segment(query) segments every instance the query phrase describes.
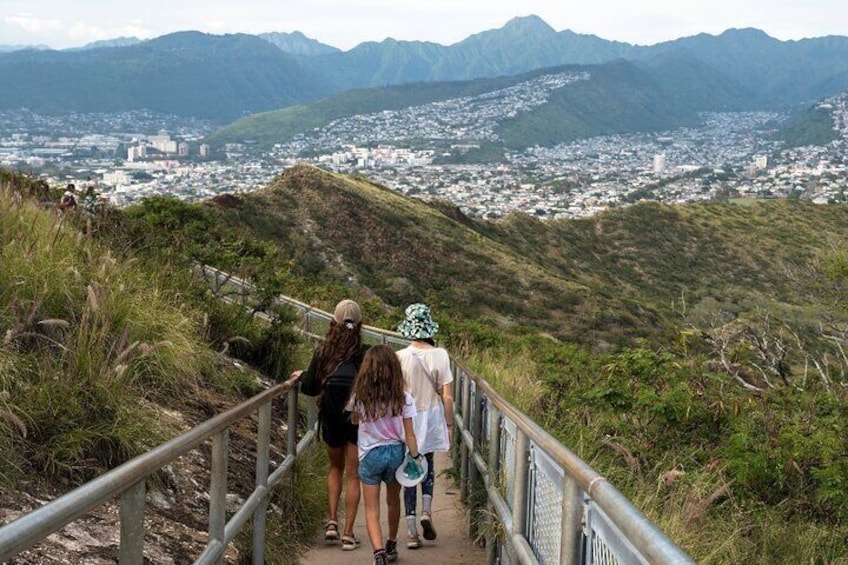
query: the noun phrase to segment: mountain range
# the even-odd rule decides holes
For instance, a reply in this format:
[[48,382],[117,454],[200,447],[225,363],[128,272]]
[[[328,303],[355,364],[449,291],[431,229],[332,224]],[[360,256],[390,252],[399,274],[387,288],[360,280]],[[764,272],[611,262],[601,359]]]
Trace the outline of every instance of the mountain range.
[[[659,70],[684,90],[688,81],[676,75],[680,69],[695,66],[707,82],[742,93],[748,106],[762,108],[786,107],[805,103],[848,89],[848,37],[834,36],[783,42],[755,29],[733,29],[716,36],[702,34],[649,46],[638,46],[565,30],[557,32],[536,15],[511,20],[501,28],[478,33],[450,46],[428,42],[387,40],[363,43],[345,52],[295,33],[254,36],[243,34],[216,36],[195,32],[180,32],[137,43],[127,37],[81,50],[28,50],[0,53],[0,108],[28,108],[36,112],[51,113],[124,110],[143,108],[180,115],[204,117],[223,123],[248,114],[312,102],[347,90],[422,82],[460,81],[520,74],[543,68],[565,65],[601,64],[625,59],[643,68]],[[695,106],[713,100],[713,91],[703,89],[689,92]]]

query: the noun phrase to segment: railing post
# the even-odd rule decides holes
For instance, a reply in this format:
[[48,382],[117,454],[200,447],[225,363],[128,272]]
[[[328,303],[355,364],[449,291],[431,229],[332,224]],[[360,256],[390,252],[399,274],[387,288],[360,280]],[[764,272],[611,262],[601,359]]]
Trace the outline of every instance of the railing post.
[[460,501],[467,504],[468,498],[468,478],[471,455],[463,437],[465,431],[468,430],[470,422],[470,378],[462,371],[463,376],[461,400],[461,419],[462,427],[460,431]]
[[[210,546],[216,542],[223,546],[225,538],[228,459],[229,429],[225,429],[213,437],[212,452],[212,466],[210,492],[209,541]],[[215,562],[219,565],[223,565],[223,553]]]
[[[456,364],[452,356],[450,361],[454,378],[452,383],[454,404],[454,422],[459,422],[461,419],[461,402],[462,398],[461,393],[462,386],[461,384],[462,378],[461,371]],[[453,437],[451,437],[451,457],[454,462],[459,461],[461,452],[460,447],[462,440],[461,432],[462,427],[454,424]]]
[[120,565],[143,565],[144,527],[144,509],[146,488],[144,478],[123,493],[120,498],[120,540],[119,561]]
[[479,511],[480,506],[477,501],[477,494],[476,489],[481,485],[480,475],[475,460],[475,455],[479,452],[482,456],[482,450],[483,442],[481,437],[483,428],[482,424],[483,416],[483,393],[479,387],[475,387],[475,392],[473,396],[473,406],[471,410],[471,420],[470,424],[472,439],[471,455],[469,462],[468,480],[470,489],[470,503],[471,518],[469,521],[469,536],[473,539],[477,536],[477,522],[480,518]]
[[528,488],[529,464],[529,441],[525,433],[520,428],[516,428],[515,455],[515,465],[514,488],[512,504],[513,533],[525,537],[527,536],[527,510],[528,502],[527,498]]
[[256,471],[255,484],[257,488],[264,488],[266,493],[261,502],[254,511],[253,522],[253,565],[264,565],[264,556],[266,521],[266,516],[269,495],[268,490],[269,459],[270,445],[271,411],[272,403],[269,401],[260,407],[258,415],[257,448]]
[[297,441],[297,415],[298,393],[297,387],[293,387],[288,391],[287,422],[287,444],[286,449],[287,457],[291,457],[296,455]]
[[317,408],[314,402],[307,402],[306,408],[307,416],[307,423],[306,430],[316,430],[316,426],[318,417],[318,413]]
[[581,491],[575,480],[565,470],[563,481],[562,517],[560,565],[570,565],[581,562],[582,520],[583,512]]
[[[498,488],[500,474],[500,460],[501,456],[500,449],[501,438],[500,429],[500,411],[491,401],[488,407],[488,420],[489,438],[487,466],[488,474],[485,478],[486,487]],[[490,499],[487,496],[487,522],[488,526],[486,530],[486,562],[490,565],[494,565],[497,560],[496,536],[494,535],[497,517]]]

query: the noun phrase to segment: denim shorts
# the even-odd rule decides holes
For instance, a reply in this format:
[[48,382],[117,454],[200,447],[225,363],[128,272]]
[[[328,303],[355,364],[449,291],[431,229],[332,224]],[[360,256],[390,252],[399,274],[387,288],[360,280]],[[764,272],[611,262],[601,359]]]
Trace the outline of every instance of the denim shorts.
[[397,469],[403,461],[405,453],[405,447],[403,443],[396,443],[394,444],[378,446],[372,449],[368,452],[364,459],[359,462],[358,473],[361,483],[368,485],[378,485],[382,482],[389,484],[396,483],[395,473]]

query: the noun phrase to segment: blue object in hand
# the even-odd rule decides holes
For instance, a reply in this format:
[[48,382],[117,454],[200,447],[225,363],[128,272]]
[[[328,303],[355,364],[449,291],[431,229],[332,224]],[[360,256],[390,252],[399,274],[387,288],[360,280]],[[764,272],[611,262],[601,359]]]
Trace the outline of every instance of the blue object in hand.
[[419,458],[413,458],[408,451],[403,461],[396,471],[395,476],[396,480],[403,486],[408,487],[415,486],[423,480],[427,472],[427,460],[419,455]]

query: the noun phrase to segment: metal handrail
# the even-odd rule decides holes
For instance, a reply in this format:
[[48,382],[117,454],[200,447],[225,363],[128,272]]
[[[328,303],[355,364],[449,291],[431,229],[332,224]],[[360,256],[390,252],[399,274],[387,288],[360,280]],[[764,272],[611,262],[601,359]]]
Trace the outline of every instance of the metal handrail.
[[[693,560],[661,531],[618,490],[585,462],[502,397],[488,382],[454,361],[456,380],[455,423],[461,441],[462,481],[472,474],[470,468],[472,464],[481,475],[480,480],[494,511],[507,531],[506,540],[514,545],[520,563],[597,563],[601,561],[590,559],[583,547],[582,513],[579,508],[587,497],[599,507],[637,553],[635,562],[619,556],[615,563],[694,564]],[[515,425],[518,433],[515,444],[525,446],[516,450],[515,463],[526,461],[530,445],[540,450],[564,471],[561,506],[562,512],[561,524],[555,524],[561,535],[559,555],[537,555],[527,540],[527,499],[520,494],[515,494],[510,504],[497,488],[502,481],[498,463],[503,463],[500,441],[491,441],[472,430],[476,427],[501,430],[505,421]],[[484,426],[482,414],[488,412],[489,422]],[[525,483],[525,489],[515,486],[516,493],[529,488]]]
[[[264,563],[265,530],[264,526],[270,489],[293,469],[298,454],[315,440],[314,414],[310,409],[306,434],[297,442],[297,412],[298,378],[292,378],[261,393],[183,434],[147,452],[0,528],[0,562],[9,559],[114,497],[120,495],[120,564],[143,564],[145,480],[152,474],[211,438],[213,442],[210,499],[209,539],[206,548],[195,563],[223,563],[224,550],[251,516],[254,520],[253,563]],[[257,438],[256,487],[234,516],[226,521],[227,456],[230,425],[258,411],[259,427]],[[288,392],[288,421],[286,457],[279,467],[269,476],[271,401]]]
[[[195,268],[207,282],[212,285],[213,293],[220,295],[225,287],[235,287],[237,299],[229,299],[249,308],[253,302],[251,296],[255,291],[255,285],[221,270],[207,265],[199,265]],[[333,318],[332,314],[290,297],[282,296],[276,296],[273,302],[273,306],[283,306],[292,308],[303,317],[303,325],[301,329],[306,335],[315,340],[323,339],[323,333],[318,334],[316,324],[328,324]],[[373,342],[399,347],[405,347],[410,341],[402,337],[399,333],[363,324],[362,329],[363,337]]]
[[[486,533],[488,563],[552,564],[694,564],[693,560],[601,475],[498,393],[486,380],[466,368],[451,355],[454,372],[455,453],[460,462],[460,497],[475,510],[472,492],[476,488],[485,489],[489,520],[497,520],[505,533],[499,540],[493,533],[497,528],[491,523]],[[201,267],[203,274],[218,290],[226,283],[238,287],[244,305],[250,301],[251,284],[214,268]],[[291,298],[278,297],[276,303],[291,306],[304,316],[304,331],[311,333],[316,320],[329,322],[331,315]],[[396,333],[364,325],[362,333],[376,342],[405,347],[409,342]],[[549,503],[555,501],[552,519],[546,521],[537,507]],[[470,535],[476,536],[476,528],[472,521]]]

